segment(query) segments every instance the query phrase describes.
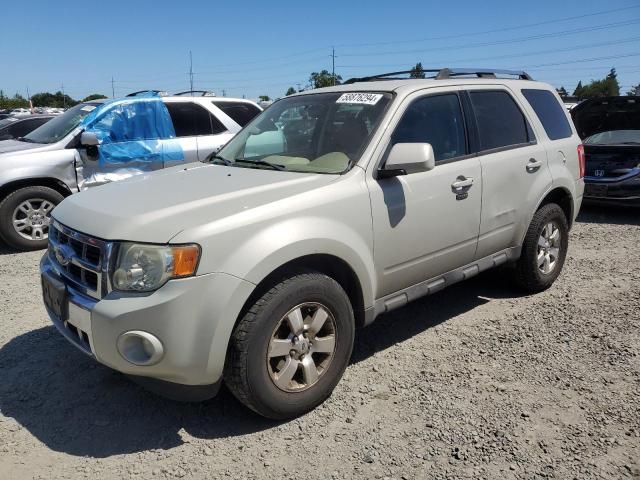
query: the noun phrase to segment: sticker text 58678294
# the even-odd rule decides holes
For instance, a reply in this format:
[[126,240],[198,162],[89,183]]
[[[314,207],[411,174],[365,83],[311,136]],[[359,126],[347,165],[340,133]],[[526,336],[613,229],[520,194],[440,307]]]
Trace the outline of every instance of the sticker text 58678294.
[[374,105],[381,99],[383,95],[378,93],[371,93],[353,92],[351,93],[344,93],[337,99],[336,103],[363,104],[370,105]]

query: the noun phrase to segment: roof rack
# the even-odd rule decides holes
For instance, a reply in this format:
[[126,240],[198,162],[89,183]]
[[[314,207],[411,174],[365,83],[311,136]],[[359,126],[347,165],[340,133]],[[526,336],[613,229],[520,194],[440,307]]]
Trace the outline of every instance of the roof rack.
[[177,96],[204,96],[202,97],[211,96],[216,96],[214,92],[203,90],[187,90],[189,91],[184,91],[175,93],[172,95]]
[[[441,68],[439,69],[422,69],[421,73],[425,74],[424,78],[440,80],[461,76],[473,76],[479,78],[496,78],[499,76],[514,76],[522,80],[534,80],[531,76],[524,71],[518,71],[499,69],[450,68]],[[409,75],[416,72],[412,70],[385,73],[372,76],[351,78],[343,83],[350,84],[358,82],[365,82],[379,80],[403,80],[407,77],[398,77],[398,75]],[[433,73],[434,75],[428,76],[429,73]]]
[[148,90],[142,90],[133,92],[126,95],[126,97],[132,97],[139,96],[147,94],[152,94],[160,96],[166,96],[168,92],[160,90],[146,89]]

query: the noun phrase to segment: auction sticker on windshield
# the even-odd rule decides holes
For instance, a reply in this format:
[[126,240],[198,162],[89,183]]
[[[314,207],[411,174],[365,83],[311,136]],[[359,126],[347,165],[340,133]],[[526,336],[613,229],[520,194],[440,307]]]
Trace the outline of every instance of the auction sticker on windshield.
[[375,105],[383,96],[382,94],[370,93],[360,93],[355,92],[351,93],[345,93],[340,96],[336,101],[336,103],[361,104],[371,105]]

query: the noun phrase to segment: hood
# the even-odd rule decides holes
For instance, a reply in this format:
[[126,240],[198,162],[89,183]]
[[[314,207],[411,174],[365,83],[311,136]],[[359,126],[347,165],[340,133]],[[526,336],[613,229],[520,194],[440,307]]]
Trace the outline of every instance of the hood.
[[0,154],[14,152],[29,150],[49,146],[37,143],[32,143],[15,140],[11,140],[6,140],[0,141]]
[[634,96],[606,97],[589,99],[582,102],[572,108],[570,112],[579,136],[584,139],[601,132],[617,130],[640,130],[640,97]]
[[108,240],[125,240],[155,243],[166,243],[180,231],[201,225],[323,186],[335,180],[337,175],[310,174],[232,167],[195,163],[135,176],[123,181],[111,183],[70,196],[55,208],[52,214],[54,218],[66,226],[92,236]]

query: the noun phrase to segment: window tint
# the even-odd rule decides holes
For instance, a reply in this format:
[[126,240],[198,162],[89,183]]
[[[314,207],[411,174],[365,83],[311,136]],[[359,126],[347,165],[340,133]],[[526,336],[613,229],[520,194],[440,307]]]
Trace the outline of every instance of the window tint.
[[532,130],[520,109],[510,95],[503,91],[470,91],[470,95],[477,122],[480,139],[480,150],[488,150],[502,147],[529,143],[535,141]]
[[40,118],[35,119],[30,119],[17,122],[10,127],[10,131],[13,137],[16,138],[25,136],[36,128],[45,123],[49,119]]
[[214,101],[212,103],[219,108],[234,121],[239,125],[243,127],[256,116],[260,113],[260,110],[255,106],[251,104],[242,102]]
[[222,123],[203,107],[191,102],[167,102],[166,105],[172,120],[177,137],[181,137],[205,135],[210,135],[224,132],[226,129]]
[[548,137],[552,140],[556,140],[570,137],[572,133],[570,125],[566,117],[564,109],[560,104],[552,92],[545,90],[527,89],[523,89],[522,92],[540,120]]
[[465,138],[464,122],[458,96],[454,94],[446,94],[421,98],[413,102],[404,114],[392,137],[392,143],[430,143],[433,148],[436,162],[461,156],[467,154]]

